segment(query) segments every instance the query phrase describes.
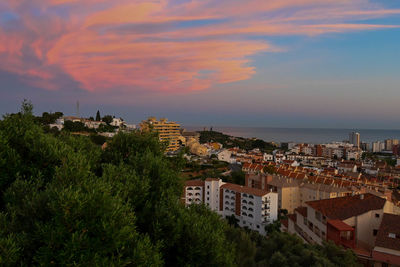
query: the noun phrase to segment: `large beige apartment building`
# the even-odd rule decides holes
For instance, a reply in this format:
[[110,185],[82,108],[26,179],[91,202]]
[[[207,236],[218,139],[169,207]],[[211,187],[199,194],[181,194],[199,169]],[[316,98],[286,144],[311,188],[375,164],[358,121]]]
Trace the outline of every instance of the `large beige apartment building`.
[[181,145],[184,145],[186,139],[181,135],[180,130],[180,124],[175,122],[169,121],[165,118],[158,120],[154,117],[151,117],[146,120],[141,122],[140,127],[142,131],[154,131],[158,132],[160,141],[168,143],[167,152],[174,151],[178,150]]

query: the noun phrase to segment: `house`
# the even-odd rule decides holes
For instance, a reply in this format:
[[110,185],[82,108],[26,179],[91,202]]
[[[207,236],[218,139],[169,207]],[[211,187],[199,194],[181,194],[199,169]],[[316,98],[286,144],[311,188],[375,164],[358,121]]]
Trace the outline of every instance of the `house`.
[[229,163],[233,163],[237,161],[235,159],[230,156],[232,156],[232,152],[227,149],[224,149],[219,152],[218,152],[217,156],[219,161],[223,161]]
[[296,220],[289,220],[288,225],[288,231],[301,237],[305,242],[321,244],[325,240],[330,240],[337,244],[353,250],[360,260],[365,263],[369,263],[373,262],[372,252],[374,248],[384,213],[393,213],[397,212],[393,207],[393,203],[372,194],[357,195],[312,201],[306,202],[304,206],[295,209]]
[[123,119],[121,118],[113,118],[111,123],[110,124],[111,126],[120,127],[124,125],[125,123]]
[[263,156],[263,161],[273,161],[274,157],[272,154],[270,154],[264,153]]
[[340,162],[339,164],[338,162],[337,169],[338,169],[340,173],[353,172],[357,172],[357,165],[354,163],[348,163]]

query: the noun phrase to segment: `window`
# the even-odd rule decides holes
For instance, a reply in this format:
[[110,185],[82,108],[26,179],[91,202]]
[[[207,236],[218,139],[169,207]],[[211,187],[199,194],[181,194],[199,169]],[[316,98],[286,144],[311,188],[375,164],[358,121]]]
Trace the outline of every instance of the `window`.
[[321,221],[321,213],[317,211],[315,211],[315,218],[319,221]]
[[379,218],[380,216],[380,214],[376,213],[375,216],[375,218]]
[[208,184],[207,187],[208,190],[210,188]]
[[201,188],[200,187],[196,187],[195,190],[200,190]]
[[208,202],[209,201],[209,197],[207,197]]
[[396,234],[392,233],[389,233],[388,236],[390,238],[396,238]]
[[378,231],[377,229],[373,229],[373,236],[376,236]]
[[207,195],[209,195],[209,191],[207,191]]
[[248,217],[253,218],[253,215],[251,214],[249,214]]
[[259,225],[256,226],[259,230],[260,226]]
[[305,226],[306,224],[307,226],[308,222],[306,217],[302,218],[304,219],[303,222]]

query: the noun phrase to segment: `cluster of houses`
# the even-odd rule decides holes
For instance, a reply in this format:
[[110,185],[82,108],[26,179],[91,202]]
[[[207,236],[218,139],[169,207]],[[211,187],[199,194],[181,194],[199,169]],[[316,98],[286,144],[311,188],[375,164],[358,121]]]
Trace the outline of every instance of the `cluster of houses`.
[[[58,130],[62,130],[66,121],[77,122],[83,123],[83,125],[89,129],[95,129],[95,130],[99,129],[101,125],[105,125],[107,124],[103,121],[97,121],[79,117],[73,116],[65,116],[58,119],[57,119],[55,123],[49,125],[50,128],[57,128]],[[116,128],[114,132],[106,133],[101,133],[102,135],[106,135],[107,137],[111,137],[115,135],[115,134],[118,130],[131,131],[136,129],[136,125],[131,124],[127,124],[122,118],[115,118],[115,116],[109,124],[110,125]]]
[[324,241],[329,240],[354,251],[362,263],[371,266],[396,266],[400,264],[400,193],[395,188],[400,185],[399,176],[377,177],[366,171],[386,170],[387,166],[384,162],[337,161],[322,168],[302,166],[294,160],[282,159],[278,162],[274,160],[279,153],[273,153],[271,158],[256,150],[246,153],[238,149],[225,149],[223,154],[218,155],[219,159],[235,158],[236,162],[242,162],[242,171],[246,173],[244,186],[226,183],[219,179],[209,178],[204,181],[198,180],[192,180],[186,182],[183,200],[186,205],[203,203],[224,217],[234,216],[237,220],[239,225],[257,231],[261,234],[266,234],[265,226],[275,221],[279,212],[288,213],[287,219],[281,220],[281,230],[298,235],[304,242],[320,244]]

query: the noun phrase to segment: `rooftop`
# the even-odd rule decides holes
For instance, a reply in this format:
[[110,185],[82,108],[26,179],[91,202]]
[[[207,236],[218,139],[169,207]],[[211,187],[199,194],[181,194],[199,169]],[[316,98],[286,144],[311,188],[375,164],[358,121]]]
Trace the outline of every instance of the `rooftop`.
[[344,220],[351,217],[360,215],[369,211],[374,210],[382,209],[386,201],[385,199],[379,197],[369,193],[366,194],[334,198],[332,199],[326,199],[306,202],[306,204],[314,209],[319,211],[329,219],[335,219]]
[[304,217],[307,217],[307,207],[299,207],[294,210],[296,211]]
[[378,231],[375,243],[375,246],[380,247],[396,250],[400,251],[400,215],[396,215],[384,213],[380,227]]
[[198,180],[189,180],[185,182],[185,186],[204,186],[204,181],[200,180],[196,179]]

